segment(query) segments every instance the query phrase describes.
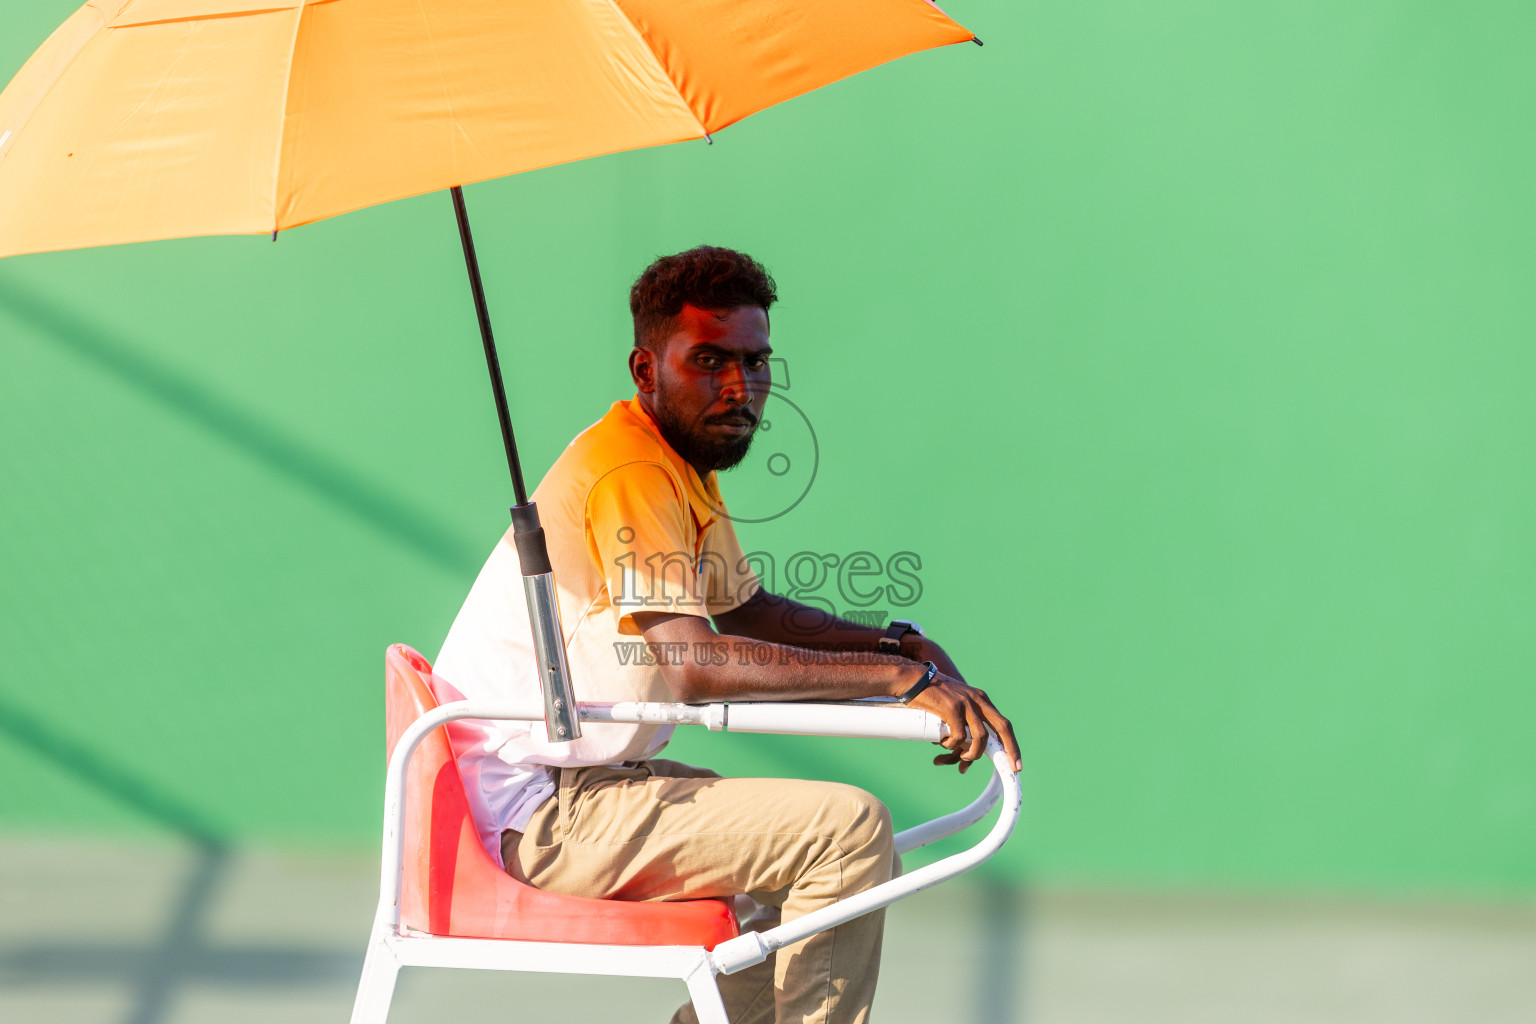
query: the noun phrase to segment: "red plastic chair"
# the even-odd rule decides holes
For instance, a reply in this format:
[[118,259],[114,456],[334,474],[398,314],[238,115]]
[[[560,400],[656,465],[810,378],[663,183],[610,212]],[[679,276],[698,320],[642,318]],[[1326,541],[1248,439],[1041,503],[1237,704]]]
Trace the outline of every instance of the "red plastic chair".
[[[407,767],[401,870],[398,888],[400,930],[415,937],[615,946],[688,947],[701,953],[738,934],[737,921],[729,903],[715,899],[669,902],[628,902],[582,898],[539,890],[512,878],[494,862],[481,843],[445,729],[437,729],[423,737]],[[386,717],[387,755],[391,754],[411,723],[438,706],[429,662],[410,647],[397,643],[386,653]],[[369,962],[352,1020],[382,1022],[388,1011],[399,961],[395,957],[381,958],[370,945]],[[629,970],[602,970],[593,958],[583,958],[599,973],[649,973]],[[487,966],[471,956],[457,960],[452,966]],[[550,970],[530,963],[529,970]]]
[[[762,962],[774,951],[971,870],[997,852],[1017,824],[1022,798],[1019,782],[996,736],[986,746],[995,772],[986,790],[965,808],[896,834],[895,849],[904,854],[977,824],[1000,801],[1004,811],[977,845],[764,931],[740,933],[729,905],[719,900],[643,903],[586,899],[545,892],[520,883],[499,868],[482,846],[444,726],[460,719],[543,720],[542,701],[508,704],[458,700],[439,705],[429,663],[409,647],[395,644],[386,652],[388,771],[386,775],[380,896],[352,1017],[353,1024],[385,1024],[400,966],[418,966],[670,978],[684,980],[701,1024],[728,1024],[716,979]],[[856,701],[843,704],[754,702],[699,705],[644,703],[579,703],[581,721],[689,724],[722,731],[897,739],[930,743],[943,737],[941,721],[916,709]]]
[[[423,740],[413,759],[408,776],[401,906],[402,924],[427,935],[624,945],[681,945],[711,947],[739,933],[731,906],[720,899],[643,903],[592,899],[547,892],[519,882],[497,866],[481,844],[445,730],[436,731]],[[387,757],[408,725],[438,705],[431,682],[432,670],[427,661],[409,646],[391,645],[386,656],[386,709]]]

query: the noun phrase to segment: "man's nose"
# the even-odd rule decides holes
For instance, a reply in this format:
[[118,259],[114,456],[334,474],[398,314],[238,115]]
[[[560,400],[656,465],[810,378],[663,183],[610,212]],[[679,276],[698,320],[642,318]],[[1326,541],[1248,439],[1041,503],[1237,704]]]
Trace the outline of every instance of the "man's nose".
[[720,399],[728,404],[739,405],[749,404],[753,397],[751,387],[740,364],[731,362],[721,373],[719,380],[720,392]]

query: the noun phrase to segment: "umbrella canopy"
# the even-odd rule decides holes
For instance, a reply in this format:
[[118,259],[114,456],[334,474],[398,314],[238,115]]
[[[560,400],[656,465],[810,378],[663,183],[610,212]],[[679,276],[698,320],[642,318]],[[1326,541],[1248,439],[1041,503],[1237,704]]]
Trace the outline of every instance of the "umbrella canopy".
[[773,104],[914,51],[975,38],[926,0],[116,0],[91,0],[56,31],[0,95],[0,256],[194,235],[276,232],[377,203],[586,157],[701,137]]

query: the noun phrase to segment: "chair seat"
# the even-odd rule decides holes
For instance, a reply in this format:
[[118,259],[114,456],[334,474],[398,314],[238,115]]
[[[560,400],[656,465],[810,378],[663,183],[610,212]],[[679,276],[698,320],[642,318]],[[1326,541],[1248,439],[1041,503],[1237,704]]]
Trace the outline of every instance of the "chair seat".
[[[438,729],[424,738],[411,761],[407,782],[401,909],[401,924],[416,931],[438,936],[620,945],[680,945],[712,947],[739,934],[731,904],[718,899],[645,903],[592,899],[548,892],[520,882],[498,867],[482,845],[465,797],[462,781],[444,730]],[[437,705],[430,664],[413,649],[397,643],[387,650],[386,708],[388,752],[411,722]]]

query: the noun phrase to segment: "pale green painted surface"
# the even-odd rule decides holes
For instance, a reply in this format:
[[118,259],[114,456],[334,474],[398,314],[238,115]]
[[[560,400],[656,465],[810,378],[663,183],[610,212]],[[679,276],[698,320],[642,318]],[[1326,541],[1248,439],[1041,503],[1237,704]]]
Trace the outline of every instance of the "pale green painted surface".
[[[1029,783],[1028,825],[1000,870],[1054,880],[1511,891],[1536,889],[1536,669],[1532,353],[1536,154],[1529,129],[1536,17],[1522,4],[1008,4],[979,0],[951,10],[989,44],[920,55],[769,111],[702,142],[555,168],[469,189],[526,459],[534,474],[626,388],[627,284],[652,255],[708,240],[757,253],[782,284],[773,337],[820,443],[820,473],[805,503],[780,520],[741,530],[747,545],[778,554],[917,551],[924,594],[913,610],[1021,724]],[[505,515],[507,490],[447,196],[425,196],[264,239],[205,239],[7,260],[0,267],[0,626],[9,659],[0,681],[0,820],[8,827],[111,832],[159,819],[232,836],[367,846],[377,831],[382,648],[406,640],[432,656]],[[824,743],[691,736],[674,751],[731,770],[834,775],[875,788],[907,822],[971,791],[923,767],[925,751]],[[39,0],[0,10],[0,76],[20,63],[73,5]]]

